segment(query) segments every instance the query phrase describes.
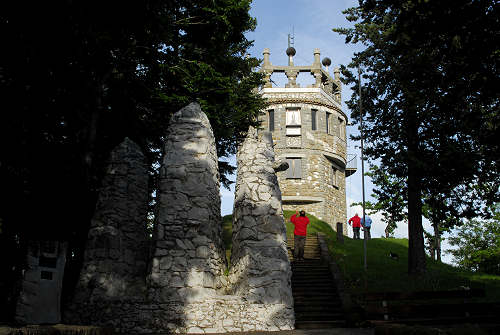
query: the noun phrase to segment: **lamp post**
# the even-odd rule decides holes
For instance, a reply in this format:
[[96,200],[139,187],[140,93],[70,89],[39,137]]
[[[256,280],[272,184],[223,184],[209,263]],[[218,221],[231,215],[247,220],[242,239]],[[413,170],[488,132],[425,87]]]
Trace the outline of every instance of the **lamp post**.
[[[362,97],[361,92],[361,71],[358,65],[358,82],[359,98],[358,102],[360,117],[360,124],[361,160],[361,165],[362,187],[362,206],[363,216],[362,214],[363,222],[363,227],[365,222],[365,197],[364,174],[364,158],[363,145],[364,141],[363,126],[363,117],[361,97]],[[367,249],[366,228],[363,231],[364,240],[363,244],[364,262],[364,270],[367,271]]]

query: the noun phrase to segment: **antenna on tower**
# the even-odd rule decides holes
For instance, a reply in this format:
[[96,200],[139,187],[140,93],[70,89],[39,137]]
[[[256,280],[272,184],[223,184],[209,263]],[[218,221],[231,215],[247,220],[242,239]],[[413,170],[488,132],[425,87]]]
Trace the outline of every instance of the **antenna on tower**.
[[288,46],[289,48],[294,46],[294,26],[292,26],[292,34],[288,34]]

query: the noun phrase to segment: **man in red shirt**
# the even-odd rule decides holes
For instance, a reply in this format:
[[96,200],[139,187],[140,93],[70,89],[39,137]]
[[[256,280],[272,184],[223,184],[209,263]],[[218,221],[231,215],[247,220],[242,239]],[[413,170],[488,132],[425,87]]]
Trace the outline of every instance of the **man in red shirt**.
[[307,230],[307,226],[309,223],[309,219],[305,216],[305,211],[301,210],[299,218],[297,217],[298,211],[289,219],[295,225],[294,232],[294,260],[304,260],[304,248],[306,240]]
[[353,232],[353,239],[360,239],[360,235],[361,219],[358,215],[358,213],[356,213],[354,217],[350,218],[348,221],[348,222],[350,226],[352,222]]

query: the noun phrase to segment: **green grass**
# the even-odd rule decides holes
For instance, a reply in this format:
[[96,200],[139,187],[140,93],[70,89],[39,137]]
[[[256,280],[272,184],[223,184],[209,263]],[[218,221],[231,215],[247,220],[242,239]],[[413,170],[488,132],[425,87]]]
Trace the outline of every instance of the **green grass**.
[[[427,274],[417,277],[407,275],[408,239],[395,239],[375,238],[367,241],[367,272],[364,271],[363,246],[363,240],[353,240],[345,236],[343,245],[336,242],[336,233],[329,225],[313,216],[308,214],[310,221],[308,228],[308,234],[319,232],[325,233],[330,252],[344,274],[345,285],[352,294],[362,294],[366,292],[391,291],[440,290],[458,289],[462,286],[485,289],[488,300],[500,301],[500,276],[489,275],[464,271],[444,263],[439,263],[427,258]],[[226,255],[230,255],[232,230],[231,215],[224,216],[224,240],[226,244]],[[289,221],[290,216],[296,212],[292,211],[284,211],[288,239],[293,237],[293,226]],[[389,251],[398,254],[400,260],[394,260],[389,257]]]
[[231,251],[232,245],[232,215],[227,215],[222,218],[223,220],[223,239],[225,247],[226,253],[226,257],[229,268],[230,262]]

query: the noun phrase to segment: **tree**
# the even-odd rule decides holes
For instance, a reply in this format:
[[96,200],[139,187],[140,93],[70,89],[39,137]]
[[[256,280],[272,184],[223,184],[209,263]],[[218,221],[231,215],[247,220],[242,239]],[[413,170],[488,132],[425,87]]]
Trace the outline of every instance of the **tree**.
[[[346,10],[347,19],[357,24],[352,28],[339,28],[333,30],[346,36],[346,43],[361,43],[367,48],[356,54],[349,66],[342,68],[346,83],[358,85],[356,78],[348,69],[360,66],[364,68],[362,94],[365,117],[366,157],[380,160],[380,169],[384,174],[405,180],[403,192],[408,198],[409,238],[408,272],[417,275],[426,271],[422,221],[422,210],[425,198],[439,197],[441,205],[447,207],[442,211],[453,213],[456,218],[470,218],[481,212],[485,205],[499,200],[499,145],[493,140],[499,136],[499,120],[500,94],[495,90],[500,80],[499,70],[500,52],[498,47],[499,17],[500,6],[494,0],[484,1],[433,1],[411,0],[401,2],[391,1],[361,0],[358,7]],[[354,121],[359,118],[357,89],[348,103]]]
[[[366,202],[365,206],[371,214],[378,212],[383,212],[382,220],[386,225],[385,232],[386,238],[391,237],[400,222],[406,221],[407,217],[406,209],[407,207],[406,195],[403,191],[405,188],[403,179],[388,175],[376,165],[373,164],[365,175],[371,178],[372,182],[376,186],[373,190],[372,197],[376,199],[376,203]],[[350,206],[362,205],[362,203],[354,203]]]
[[[243,34],[255,27],[256,21],[249,16],[250,0],[152,0],[128,3],[117,1],[91,1],[3,2],[0,6],[0,32],[4,47],[0,57],[0,82],[4,98],[0,120],[0,219],[2,226],[0,245],[2,255],[14,254],[16,257],[2,258],[1,272],[10,275],[13,269],[20,275],[27,241],[31,238],[70,240],[67,274],[68,282],[75,280],[102,176],[110,150],[127,137],[138,143],[146,154],[151,168],[150,194],[156,188],[157,167],[162,155],[162,141],[172,114],[191,101],[198,100],[210,119],[216,139],[219,158],[234,153],[238,143],[250,125],[256,125],[256,117],[265,102],[254,90],[261,82],[261,75],[252,71],[260,62],[245,55],[251,44]],[[226,174],[235,168],[222,161],[220,165],[222,183],[228,185]],[[11,286],[1,283],[2,291],[11,292]]]
[[429,220],[433,228],[433,234],[424,231],[424,235],[427,240],[427,248],[430,252],[431,258],[441,262],[441,242],[444,238],[442,236],[444,232],[449,232],[452,227],[460,224],[460,222],[457,218],[458,216],[453,206],[448,206],[446,203],[446,199],[441,198],[439,195],[427,195],[423,200],[424,204],[422,209],[423,213],[423,216]]
[[456,234],[449,239],[450,244],[457,248],[447,251],[454,256],[457,264],[461,267],[468,270],[477,271],[496,275],[500,275],[500,209],[498,205],[492,208],[495,214],[494,219],[485,221],[477,219],[471,220],[459,228]]

